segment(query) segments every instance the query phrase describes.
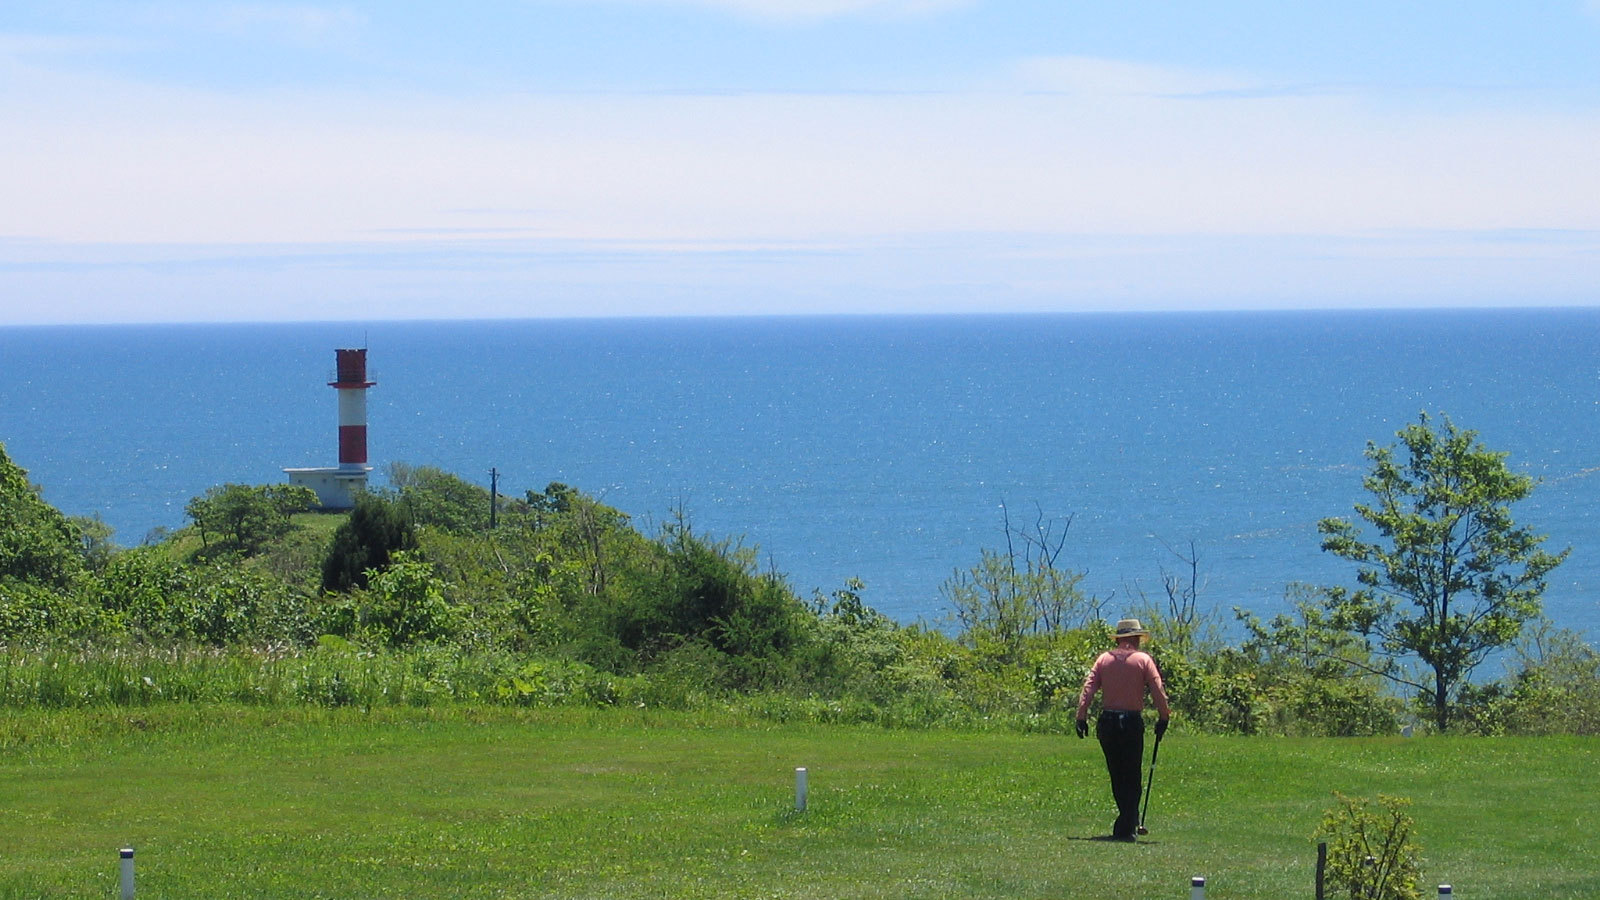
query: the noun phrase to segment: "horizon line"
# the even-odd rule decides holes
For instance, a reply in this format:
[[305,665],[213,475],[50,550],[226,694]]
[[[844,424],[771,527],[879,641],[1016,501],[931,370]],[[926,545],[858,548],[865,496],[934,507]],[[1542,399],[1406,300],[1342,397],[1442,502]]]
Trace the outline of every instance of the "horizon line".
[[1230,315],[1513,312],[1522,313],[1600,311],[1600,299],[1592,302],[1519,304],[1513,303],[1464,304],[1346,305],[1286,306],[1252,305],[1202,307],[1162,307],[1126,309],[1094,308],[1043,310],[954,310],[900,311],[887,310],[800,312],[679,312],[608,314],[558,314],[515,316],[498,315],[438,317],[428,316],[360,317],[300,319],[173,319],[0,322],[0,329],[130,327],[235,326],[343,326],[355,323],[410,325],[557,322],[647,322],[713,320],[888,319],[979,318],[994,319],[1009,318],[1138,317]]

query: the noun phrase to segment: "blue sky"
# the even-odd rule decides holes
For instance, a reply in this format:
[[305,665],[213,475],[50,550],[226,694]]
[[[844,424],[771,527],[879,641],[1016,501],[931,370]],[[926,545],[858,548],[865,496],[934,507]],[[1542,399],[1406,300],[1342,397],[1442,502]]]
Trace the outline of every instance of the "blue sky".
[[1600,0],[1553,2],[987,2],[971,0],[507,0],[454,4],[6,0],[0,25],[0,324],[628,315],[1222,309],[1295,307],[1593,305],[1600,301]]

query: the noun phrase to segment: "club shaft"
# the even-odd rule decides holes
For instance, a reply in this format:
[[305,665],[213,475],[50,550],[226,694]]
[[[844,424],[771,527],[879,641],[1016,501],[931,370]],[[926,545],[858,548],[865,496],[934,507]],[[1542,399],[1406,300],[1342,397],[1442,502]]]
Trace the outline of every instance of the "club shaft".
[[1152,754],[1142,807],[1140,812],[1139,829],[1144,830],[1154,772],[1161,742],[1161,737],[1157,736],[1152,750]]

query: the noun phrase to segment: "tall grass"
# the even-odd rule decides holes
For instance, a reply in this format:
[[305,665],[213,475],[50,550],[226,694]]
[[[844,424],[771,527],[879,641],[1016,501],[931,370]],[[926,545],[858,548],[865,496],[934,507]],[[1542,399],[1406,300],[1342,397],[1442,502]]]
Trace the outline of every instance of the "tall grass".
[[171,703],[234,703],[263,706],[308,705],[327,707],[424,706],[441,702],[491,702],[499,698],[499,689],[512,684],[518,662],[501,654],[465,654],[430,648],[384,654],[359,651],[348,645],[310,648],[230,648],[156,647],[132,644],[113,648],[16,650],[0,653],[0,707],[58,709],[106,706],[137,707]]
[[912,728],[951,727],[1063,734],[1071,731],[1071,710],[997,709],[948,692],[909,691],[895,697],[815,696],[804,689],[743,692],[711,688],[712,679],[695,670],[666,667],[630,676],[605,673],[579,662],[480,649],[469,653],[443,646],[369,650],[334,637],[312,647],[204,648],[129,643],[116,646],[0,650],[0,709],[58,710],[109,707],[144,708],[176,704],[237,704],[257,707],[376,708],[481,705],[525,707],[623,707],[683,710],[714,709],[754,720],[788,724],[860,724]]

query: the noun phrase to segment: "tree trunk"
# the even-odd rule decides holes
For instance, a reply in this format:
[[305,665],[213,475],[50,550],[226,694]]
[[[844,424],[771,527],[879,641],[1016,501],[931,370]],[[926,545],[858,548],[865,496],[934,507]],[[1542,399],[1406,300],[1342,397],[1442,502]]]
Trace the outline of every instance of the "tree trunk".
[[1448,730],[1449,722],[1448,687],[1443,673],[1436,668],[1435,673],[1434,700],[1436,724],[1441,732]]

